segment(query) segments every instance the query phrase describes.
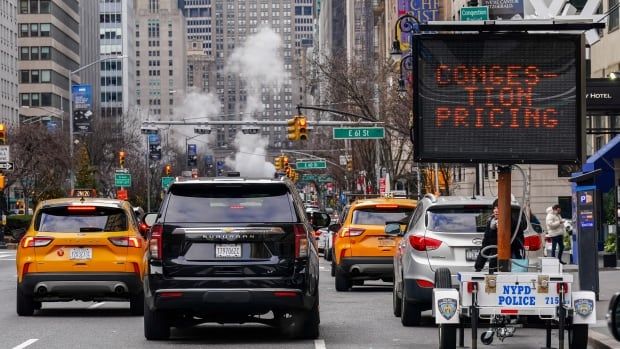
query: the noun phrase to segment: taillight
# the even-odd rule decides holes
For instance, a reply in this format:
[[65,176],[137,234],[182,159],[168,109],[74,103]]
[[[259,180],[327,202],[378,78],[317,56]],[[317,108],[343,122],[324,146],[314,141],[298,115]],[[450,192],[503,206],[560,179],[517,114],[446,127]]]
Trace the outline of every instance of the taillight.
[[434,287],[434,283],[433,282],[421,279],[416,279],[416,282],[419,287],[424,288],[432,288]]
[[468,293],[472,293],[478,289],[478,283],[476,282],[467,282],[467,291]]
[[364,233],[365,229],[357,228],[344,228],[341,233],[341,237],[354,237],[362,235]]
[[296,224],[293,226],[295,237],[295,258],[301,258],[308,257],[308,253],[309,245],[306,232],[304,228],[303,224]]
[[414,249],[420,251],[426,251],[435,250],[439,248],[442,243],[440,240],[435,239],[418,235],[410,235],[409,238],[409,242]]
[[135,237],[112,237],[108,240],[114,244],[114,245],[122,247],[131,247],[140,248],[141,246],[141,240]]
[[26,262],[23,267],[22,270],[22,280],[23,278],[29,271],[30,266],[31,262]]
[[151,236],[149,242],[149,249],[152,259],[162,259],[162,245],[163,225],[159,224],[155,224],[151,229]]
[[22,241],[22,246],[23,248],[36,247],[43,247],[48,245],[53,241],[53,237],[25,237]]
[[566,294],[569,293],[569,284],[567,283],[561,282],[556,284],[556,290],[558,294],[562,293]]
[[527,251],[538,251],[542,246],[542,241],[541,237],[537,234],[525,237],[524,242],[524,246]]

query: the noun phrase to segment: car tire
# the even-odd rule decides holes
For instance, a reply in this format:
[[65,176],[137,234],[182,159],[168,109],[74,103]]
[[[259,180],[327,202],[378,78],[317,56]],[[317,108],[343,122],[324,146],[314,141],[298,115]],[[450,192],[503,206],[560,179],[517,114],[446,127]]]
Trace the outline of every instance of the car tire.
[[[456,348],[456,339],[457,325],[447,324],[441,324],[438,326],[439,330],[439,349],[451,349]],[[435,271],[434,280],[434,284],[435,288],[452,288],[451,273],[448,268],[439,268]]]
[[331,261],[332,259],[332,253],[331,249],[327,249],[326,247],[326,252],[324,254],[324,259],[327,261]]
[[22,288],[17,287],[16,294],[16,311],[19,316],[33,316],[35,309],[35,303],[32,297],[25,294],[21,289]]
[[406,327],[419,326],[421,321],[421,307],[417,304],[407,301],[407,296],[406,289],[403,282],[401,287],[402,291],[401,292],[402,296],[401,301],[401,324]]
[[160,311],[152,310],[144,303],[144,335],[147,340],[162,340],[170,338],[170,326],[165,314]]
[[393,290],[393,313],[395,317],[401,317],[402,305],[402,300],[398,295],[396,285],[394,285]]
[[336,267],[335,274],[335,285],[336,291],[340,292],[344,292],[349,291],[350,287],[351,288],[352,284],[351,280],[341,271]]
[[569,330],[569,349],[587,348],[588,343],[588,324],[573,324]]
[[335,261],[332,257],[331,266],[331,270],[330,272],[332,277],[335,277],[336,273],[336,270]]
[[295,339],[318,339],[320,332],[319,328],[320,320],[319,303],[318,292],[317,297],[313,306],[310,310],[306,311],[297,312],[290,314],[290,317],[287,317],[287,313],[282,313],[277,315],[279,323],[278,325],[282,334],[288,338]]
[[131,315],[138,316],[142,316],[144,313],[144,295],[143,291],[141,291],[134,295],[130,295],[130,300],[129,298],[130,305],[130,309]]

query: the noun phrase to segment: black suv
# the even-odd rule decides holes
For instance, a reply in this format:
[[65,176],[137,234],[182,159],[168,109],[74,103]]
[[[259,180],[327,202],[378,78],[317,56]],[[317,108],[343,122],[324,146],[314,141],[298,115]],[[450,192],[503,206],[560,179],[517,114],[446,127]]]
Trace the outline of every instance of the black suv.
[[312,230],[329,225],[329,218],[326,214],[321,221],[315,221],[312,227],[306,217],[303,204],[295,186],[286,179],[248,179],[229,177],[177,181],[171,185],[162,203],[159,213],[146,216],[144,221],[153,223],[149,232],[148,270],[145,279],[145,298],[144,325],[145,337],[150,340],[165,339],[170,336],[170,328],[209,322],[224,323],[260,322],[279,327],[284,334],[294,338],[315,339],[319,333],[319,256],[312,238]]

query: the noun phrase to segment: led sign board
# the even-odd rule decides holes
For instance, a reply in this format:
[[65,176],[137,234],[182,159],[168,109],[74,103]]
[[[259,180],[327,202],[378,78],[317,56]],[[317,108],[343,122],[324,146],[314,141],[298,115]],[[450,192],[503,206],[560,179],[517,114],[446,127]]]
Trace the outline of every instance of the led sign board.
[[415,37],[414,96],[415,123],[412,134],[416,161],[475,163],[530,163],[573,164],[582,161],[583,137],[582,133],[585,110],[584,85],[584,38],[580,35],[550,34],[422,34]]

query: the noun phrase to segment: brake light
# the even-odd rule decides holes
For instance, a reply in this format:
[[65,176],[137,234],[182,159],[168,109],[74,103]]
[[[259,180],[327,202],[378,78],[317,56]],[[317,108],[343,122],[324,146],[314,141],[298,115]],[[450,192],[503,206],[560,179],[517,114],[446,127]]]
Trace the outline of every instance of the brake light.
[[30,266],[31,262],[26,262],[23,267],[22,270],[22,280],[23,278],[29,271]]
[[538,251],[542,246],[542,241],[541,237],[537,234],[525,237],[524,241],[525,249],[528,251]]
[[23,248],[36,247],[43,247],[48,245],[53,241],[53,237],[26,237],[23,239],[22,246]]
[[501,309],[500,312],[501,314],[508,315],[518,315],[519,312],[518,309]]
[[276,291],[275,293],[274,291],[274,296],[279,297],[296,297],[297,295],[297,293],[296,292],[288,291]]
[[91,212],[96,210],[96,207],[94,206],[67,206],[67,210],[70,212]]
[[344,228],[341,233],[341,237],[354,237],[362,235],[364,233],[365,229],[359,228]]
[[394,204],[379,204],[375,205],[375,208],[398,208],[398,205]]
[[244,209],[245,207],[241,205],[232,205],[228,207],[231,209]]
[[432,288],[434,287],[434,283],[433,282],[421,279],[416,279],[416,282],[419,287],[426,288]]
[[133,247],[138,248],[142,247],[141,242],[138,238],[134,237],[112,237],[108,240],[114,244],[114,245],[122,247]]
[[183,293],[181,292],[162,292],[158,294],[161,298],[178,298],[183,296]]
[[426,251],[435,250],[439,248],[442,243],[442,241],[435,239],[418,235],[410,235],[409,238],[409,242],[412,247],[416,250],[421,251]]
[[568,283],[561,282],[556,284],[556,289],[558,294],[562,293],[567,294],[569,291],[569,287]]
[[162,258],[162,245],[163,225],[159,224],[155,224],[151,229],[151,236],[149,242],[149,249],[152,259],[158,260]]
[[293,226],[295,237],[295,258],[301,258],[308,257],[308,253],[309,245],[306,232],[304,228],[303,224],[296,224]]

